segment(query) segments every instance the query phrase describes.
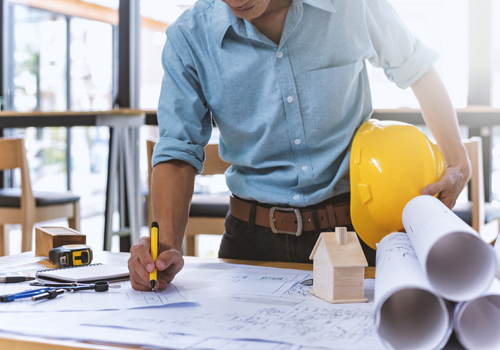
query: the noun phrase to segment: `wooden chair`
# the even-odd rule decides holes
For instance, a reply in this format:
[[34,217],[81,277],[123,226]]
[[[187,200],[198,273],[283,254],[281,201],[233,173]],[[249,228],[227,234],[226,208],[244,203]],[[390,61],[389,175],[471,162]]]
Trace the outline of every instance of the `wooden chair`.
[[472,171],[471,178],[469,183],[471,199],[468,203],[457,203],[453,209],[453,212],[475,229],[483,240],[488,243],[492,243],[497,238],[499,231],[500,208],[493,207],[490,203],[485,203],[484,196],[484,184],[482,154],[482,139],[479,137],[473,137],[463,141],[468,153],[471,164]]
[[34,223],[62,218],[67,218],[69,227],[79,231],[80,229],[80,216],[79,201],[80,197],[69,193],[42,192],[32,191],[26,155],[26,151],[24,145],[24,140],[18,138],[14,139],[0,138],[0,170],[20,168],[21,176],[21,188],[6,188],[0,189],[0,255],[5,255],[8,251],[8,245],[5,244],[8,234],[7,225],[12,224],[22,224],[22,252],[32,250],[32,238]]
[[[197,236],[200,234],[211,234],[222,235],[225,229],[224,226],[225,217],[229,209],[229,192],[217,194],[203,193],[195,193],[192,198],[188,222],[185,234],[184,247],[184,255],[191,256],[195,256],[197,251]],[[212,175],[223,174],[231,164],[229,164],[220,159],[217,144],[210,144],[205,147],[205,156],[204,169],[201,175]],[[151,174],[152,170],[151,163],[151,159],[155,143],[157,143],[153,140],[147,140],[148,168],[148,173],[149,193],[151,193]],[[149,222],[153,222],[152,215],[151,197],[148,196],[148,218]]]

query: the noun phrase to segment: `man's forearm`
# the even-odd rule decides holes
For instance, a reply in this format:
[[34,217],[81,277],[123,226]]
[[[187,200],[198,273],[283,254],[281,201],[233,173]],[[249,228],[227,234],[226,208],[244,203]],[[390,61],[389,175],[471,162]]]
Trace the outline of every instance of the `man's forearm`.
[[444,157],[446,168],[442,178],[437,182],[428,185],[421,190],[423,195],[439,195],[440,200],[451,209],[454,206],[457,198],[469,179],[471,174],[470,163],[464,146],[460,137],[456,115],[450,99],[446,90],[436,70],[432,67],[422,78],[411,86],[419,102],[424,119],[436,140],[439,148]]
[[455,112],[448,94],[435,68],[431,68],[422,78],[412,85],[412,89],[419,102],[422,113],[425,121],[437,142],[447,165],[468,164],[466,151],[461,141]]
[[194,188],[195,170],[190,164],[180,161],[171,161],[158,164],[154,167],[152,175],[152,201],[153,217],[154,221],[158,222],[160,229],[160,241],[169,245],[180,251],[189,214],[189,208]]

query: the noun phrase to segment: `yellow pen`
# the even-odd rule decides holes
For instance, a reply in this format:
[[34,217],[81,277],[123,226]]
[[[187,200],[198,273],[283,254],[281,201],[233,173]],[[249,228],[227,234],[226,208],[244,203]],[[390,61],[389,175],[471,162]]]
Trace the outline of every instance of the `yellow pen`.
[[[157,222],[152,222],[151,227],[150,242],[151,240],[151,255],[154,265],[155,263],[157,258],[159,245],[159,227]],[[154,270],[154,271],[150,273],[150,281],[151,289],[154,290],[157,282],[157,273],[156,266]]]

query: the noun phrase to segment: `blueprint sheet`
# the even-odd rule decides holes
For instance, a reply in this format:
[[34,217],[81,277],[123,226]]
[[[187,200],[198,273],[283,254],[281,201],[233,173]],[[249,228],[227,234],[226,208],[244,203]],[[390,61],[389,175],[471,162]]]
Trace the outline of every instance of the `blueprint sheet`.
[[[290,270],[216,263],[200,264],[187,264],[167,291],[174,285],[182,285],[198,303],[184,303],[129,310],[109,311],[35,312],[0,312],[0,336],[7,337],[19,334],[46,338],[90,341],[98,343],[139,345],[156,348],[195,350],[308,350],[383,349],[373,327],[373,280],[365,280],[365,295],[371,302],[362,304],[330,304],[311,295],[309,291],[311,287],[299,283],[305,279],[312,278],[312,271]],[[55,300],[44,302],[48,305]]]
[[212,270],[208,264],[188,268],[176,279],[192,293],[198,302],[197,306],[191,305],[171,306],[162,309],[134,310],[106,315],[105,317],[87,321],[86,325],[114,327],[182,333],[205,337],[213,337],[239,339],[256,339],[307,346],[337,349],[383,349],[374,328],[373,298],[374,280],[365,280],[365,295],[371,302],[358,304],[330,304],[313,296],[309,292],[310,287],[298,283],[313,276],[309,271],[288,270],[225,264]]
[[[176,303],[194,302],[194,300],[179,283],[172,283],[165,291],[145,292],[136,291],[132,288],[130,281],[124,281],[110,284],[110,289],[106,292],[97,292],[90,290],[79,291],[74,293],[68,292],[62,294],[51,300],[43,300],[36,302],[31,301],[31,298],[18,299],[11,302],[0,303],[0,312],[4,312],[47,311],[69,311],[102,310],[117,310],[144,307],[153,307],[166,305]],[[29,283],[24,282],[22,283],[14,283],[0,284],[0,295],[11,294],[21,292],[32,289],[39,289],[39,286],[30,286]]]

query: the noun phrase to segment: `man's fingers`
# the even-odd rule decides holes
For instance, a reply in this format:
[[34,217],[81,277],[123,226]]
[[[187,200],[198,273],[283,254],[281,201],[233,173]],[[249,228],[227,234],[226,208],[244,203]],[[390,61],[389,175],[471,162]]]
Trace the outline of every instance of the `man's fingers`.
[[149,280],[149,276],[150,272],[154,270],[154,264],[150,252],[150,241],[149,237],[142,237],[139,242],[139,243],[131,247],[131,257],[129,258],[128,265],[132,287],[137,290],[151,290]]
[[150,241],[149,237],[142,237],[137,245],[131,246],[131,256],[128,262],[132,287],[137,290],[146,291],[150,291],[150,273],[156,268],[158,272],[157,277],[157,283],[154,289],[167,289],[167,284],[172,281],[177,273],[181,270],[184,265],[184,261],[181,253],[166,244],[160,243],[160,253],[154,263],[151,257],[150,248]]
[[151,257],[150,244],[150,238],[145,236],[141,238],[138,244],[131,247],[131,256],[134,256],[138,258],[140,262],[144,267],[147,272],[152,272],[154,269],[154,263]]
[[134,270],[130,270],[130,279],[133,289],[143,291],[150,291],[151,289],[148,277],[147,281],[139,274]]
[[158,289],[163,290],[167,289],[168,285],[169,281],[168,283],[166,280],[160,280],[159,282]]
[[167,284],[171,282],[174,278],[177,273],[181,270],[184,264],[184,261],[180,252],[176,250],[168,250],[161,253],[158,257],[156,261],[156,265],[158,270],[159,282],[160,282],[159,289],[163,289],[167,288]]
[[157,257],[156,264],[156,268],[160,271],[167,269],[171,271],[175,271],[175,273],[179,272],[182,268],[184,264],[184,261],[180,252],[172,249],[173,250],[168,250],[164,251]]
[[442,191],[443,188],[442,183],[440,180],[439,182],[433,183],[426,186],[421,192],[422,195],[429,195],[434,196],[438,194]]
[[427,185],[421,192],[422,195],[430,195],[434,196],[438,195],[438,197],[447,207],[451,209],[455,205],[456,199],[460,193],[463,187],[461,177],[457,174],[456,170],[448,169],[443,176],[440,181]]
[[145,284],[149,279],[149,274],[136,256],[131,256],[131,257],[128,262],[128,267],[129,269],[131,282],[136,282],[140,284]]
[[454,206],[456,202],[456,196],[449,195],[444,191],[440,193],[440,194],[438,197],[441,201],[444,204],[450,209],[452,209]]

